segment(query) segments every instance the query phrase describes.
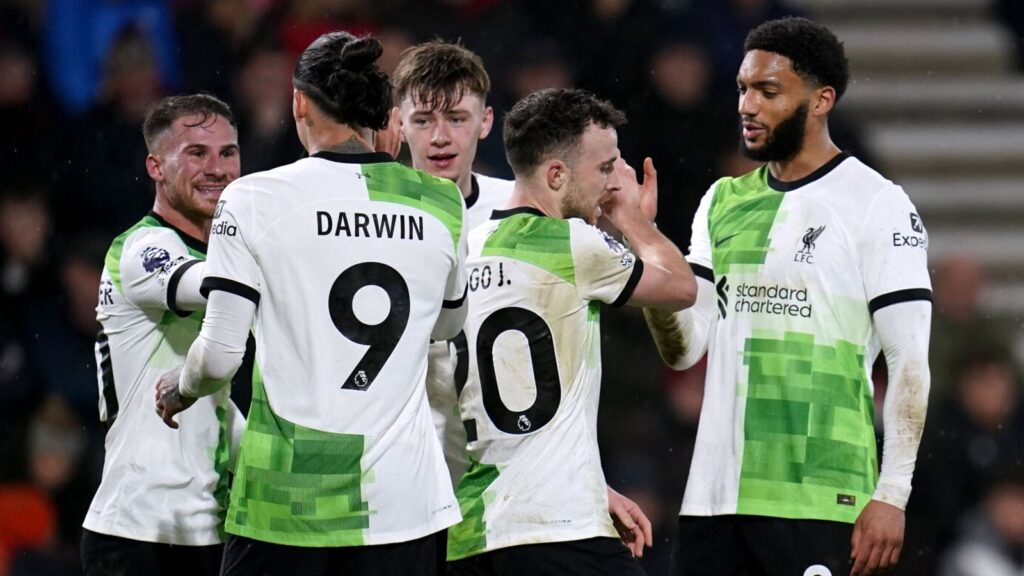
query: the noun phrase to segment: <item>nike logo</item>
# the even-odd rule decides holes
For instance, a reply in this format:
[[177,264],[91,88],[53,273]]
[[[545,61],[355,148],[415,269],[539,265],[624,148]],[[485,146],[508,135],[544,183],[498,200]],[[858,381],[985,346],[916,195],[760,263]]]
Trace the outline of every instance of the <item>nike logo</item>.
[[743,233],[741,232],[737,233],[719,239],[715,241],[714,245],[715,249],[721,247],[724,243],[733,238]]

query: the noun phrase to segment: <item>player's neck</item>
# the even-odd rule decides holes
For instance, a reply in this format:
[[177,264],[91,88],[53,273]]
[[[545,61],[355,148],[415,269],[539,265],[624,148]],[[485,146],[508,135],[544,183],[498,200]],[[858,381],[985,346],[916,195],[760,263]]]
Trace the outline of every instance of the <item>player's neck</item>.
[[553,192],[549,190],[542,189],[525,179],[517,178],[511,195],[505,208],[510,209],[526,207],[535,208],[547,216],[560,219],[562,218],[560,202]]
[[359,154],[373,152],[373,146],[369,131],[358,131],[344,125],[335,124],[326,126],[313,126],[309,132],[308,153],[312,155],[321,152],[333,152],[343,154]]
[[814,137],[809,136],[801,149],[793,158],[783,161],[771,161],[768,165],[773,177],[782,182],[791,182],[799,180],[811,174],[834,158],[841,151],[831,140],[826,131]]
[[178,211],[174,209],[162,198],[158,195],[153,206],[152,211],[161,217],[169,224],[178,230],[197,240],[205,244],[208,242],[212,219],[204,218],[198,221],[194,221]]
[[458,177],[455,182],[459,189],[464,199],[467,199],[471,197],[473,192],[472,181],[472,172],[470,171]]

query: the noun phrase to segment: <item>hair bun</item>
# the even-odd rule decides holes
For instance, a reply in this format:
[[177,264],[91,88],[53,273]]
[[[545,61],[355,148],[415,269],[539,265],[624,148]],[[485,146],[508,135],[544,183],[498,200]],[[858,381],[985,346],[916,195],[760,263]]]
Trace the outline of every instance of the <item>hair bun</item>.
[[339,60],[342,67],[349,70],[359,70],[369,66],[376,62],[383,52],[383,48],[380,42],[373,38],[367,37],[353,40],[342,47],[339,56]]

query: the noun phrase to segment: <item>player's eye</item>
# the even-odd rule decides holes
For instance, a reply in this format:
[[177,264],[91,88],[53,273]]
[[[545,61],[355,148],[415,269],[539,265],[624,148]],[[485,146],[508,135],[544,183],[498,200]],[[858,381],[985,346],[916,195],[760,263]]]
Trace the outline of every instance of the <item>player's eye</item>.
[[428,122],[428,120],[424,118],[416,118],[412,120],[412,124],[415,126],[419,127],[423,127],[427,126]]

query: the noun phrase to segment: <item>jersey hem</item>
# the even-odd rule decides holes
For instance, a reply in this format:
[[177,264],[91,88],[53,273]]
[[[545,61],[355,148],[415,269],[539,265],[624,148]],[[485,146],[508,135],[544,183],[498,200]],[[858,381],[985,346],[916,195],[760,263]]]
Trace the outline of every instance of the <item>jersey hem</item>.
[[98,519],[91,515],[86,517],[82,527],[98,534],[123,538],[141,542],[187,546],[208,546],[221,544],[225,542],[217,531],[200,530],[182,527],[180,532],[170,534],[146,529],[145,527],[137,525],[133,527],[123,526],[116,526]]
[[379,533],[370,535],[360,532],[354,535],[349,533],[331,538],[324,534],[284,534],[240,526],[230,521],[226,523],[226,533],[280,545],[314,548],[335,548],[391,544],[412,541],[446,529],[461,521],[461,516],[457,513],[446,515],[441,519],[407,531]]
[[598,537],[604,537],[619,538],[614,530],[606,530],[599,527],[589,527],[576,530],[556,533],[546,532],[535,532],[520,534],[502,539],[498,539],[491,543],[488,537],[488,543],[484,548],[468,552],[447,555],[447,562],[455,561],[506,548],[525,545],[566,542]]
[[798,507],[785,511],[773,510],[768,507],[759,507],[755,505],[746,505],[744,512],[739,512],[734,508],[726,509],[710,507],[684,506],[680,511],[679,516],[700,516],[704,517],[733,515],[744,516],[756,516],[797,520],[817,520],[847,523],[854,524],[862,507],[852,508],[846,514],[827,514],[817,510]]

